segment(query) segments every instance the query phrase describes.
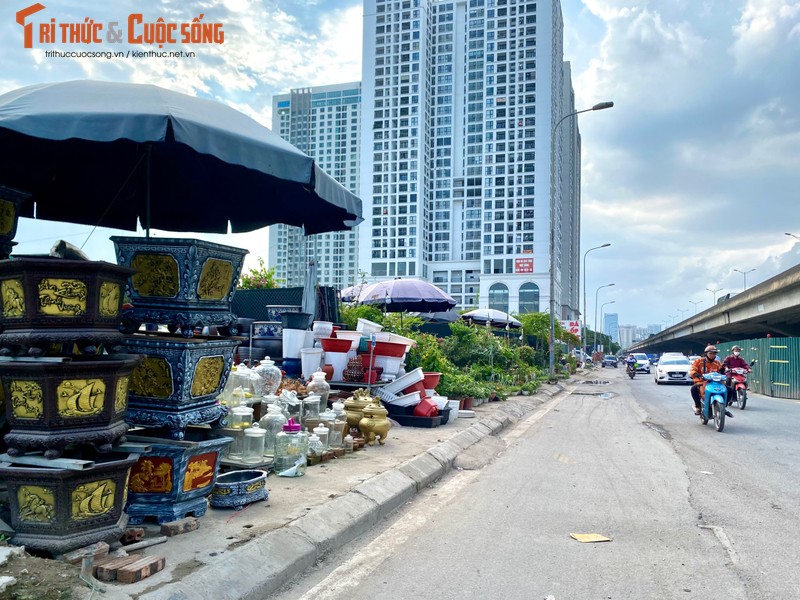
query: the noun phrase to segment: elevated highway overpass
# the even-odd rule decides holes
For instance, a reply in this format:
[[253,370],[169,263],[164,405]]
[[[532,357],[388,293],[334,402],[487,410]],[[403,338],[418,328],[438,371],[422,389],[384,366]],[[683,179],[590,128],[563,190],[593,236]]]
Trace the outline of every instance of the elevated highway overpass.
[[631,346],[630,351],[657,353],[668,351],[681,351],[685,353],[699,354],[707,344],[746,339],[763,338],[769,335],[773,337],[800,337],[800,264],[733,297],[718,300],[717,304]]

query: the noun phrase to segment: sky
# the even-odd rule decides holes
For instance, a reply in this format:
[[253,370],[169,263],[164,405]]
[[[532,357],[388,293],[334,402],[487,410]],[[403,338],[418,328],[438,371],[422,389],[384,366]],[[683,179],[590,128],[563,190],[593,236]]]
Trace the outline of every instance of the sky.
[[[710,307],[714,300],[760,283],[800,263],[800,240],[800,221],[800,0],[561,0],[564,23],[564,58],[571,63],[577,110],[613,100],[613,109],[577,115],[582,136],[581,270],[581,296],[586,298],[586,325],[601,327],[602,313],[617,313],[620,325],[670,325]],[[166,44],[167,48],[195,52],[194,58],[86,58],[46,57],[45,50],[159,50],[155,45],[101,42],[93,45],[33,41],[32,48],[24,48],[23,27],[15,22],[16,13],[35,3],[31,0],[5,0],[0,8],[0,93],[35,83],[87,79],[149,83],[226,103],[270,127],[272,96],[298,87],[359,81],[361,77],[362,3],[345,0],[218,1],[120,0],[108,4],[74,0],[40,1],[45,7],[25,22],[44,23],[54,18],[58,24],[118,21],[125,30],[129,14],[141,13],[144,25],[157,22],[223,24],[223,43]],[[18,253],[44,253],[60,238],[82,247],[92,259],[115,261],[110,235],[132,233],[23,219],[16,237]],[[267,230],[226,236],[187,235],[249,249],[245,270],[257,265],[257,257],[267,255]],[[611,246],[586,252],[608,242]]]

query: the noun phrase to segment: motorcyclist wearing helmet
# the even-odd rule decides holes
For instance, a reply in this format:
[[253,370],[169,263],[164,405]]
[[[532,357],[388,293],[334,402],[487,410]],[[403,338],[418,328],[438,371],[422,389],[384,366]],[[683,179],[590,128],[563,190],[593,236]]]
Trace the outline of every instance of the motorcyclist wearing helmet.
[[[722,364],[717,357],[718,351],[716,347],[712,345],[708,345],[705,349],[703,355],[692,363],[689,373],[695,383],[691,387],[690,391],[694,404],[694,411],[695,415],[700,415],[701,411],[702,395],[706,381],[703,377],[704,374],[714,372],[722,372]],[[726,416],[733,417],[732,413],[726,410]]]
[[635,372],[637,361],[633,354],[632,353],[627,356],[627,357],[625,361],[626,363],[626,370],[634,370]]
[[[728,373],[731,369],[738,368],[743,368],[748,373],[751,369],[747,361],[740,356],[742,348],[736,344],[731,350],[731,354],[724,359],[722,363],[722,370],[719,372]],[[732,404],[733,399],[735,396],[735,390],[732,385],[731,377],[729,376],[726,383],[726,387],[728,388],[728,405]]]

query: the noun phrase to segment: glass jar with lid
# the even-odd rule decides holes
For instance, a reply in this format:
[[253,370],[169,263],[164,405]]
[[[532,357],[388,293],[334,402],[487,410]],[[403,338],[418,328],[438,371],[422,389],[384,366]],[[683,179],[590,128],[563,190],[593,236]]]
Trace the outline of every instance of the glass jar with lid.
[[260,419],[259,424],[265,431],[264,456],[273,457],[275,450],[275,441],[278,433],[281,431],[288,420],[282,411],[281,407],[277,404],[268,404],[266,414]]
[[333,403],[332,410],[335,416],[333,427],[330,434],[332,447],[341,447],[345,436],[349,433],[349,428],[347,422],[347,414],[344,408],[344,404],[338,401]]
[[329,450],[329,429],[324,424],[320,423],[320,425],[316,426],[313,430],[313,434],[318,436],[325,450]]
[[[320,413],[320,424],[328,428],[329,429],[328,438],[328,446],[331,448],[337,448],[341,446],[343,435],[343,428],[336,429],[336,414],[332,409],[328,409]],[[339,423],[346,423],[346,421],[342,421]]]
[[318,464],[321,460],[322,455],[325,450],[318,436],[313,433],[309,435],[308,442],[308,464],[311,465]]
[[295,423],[300,424],[302,415],[302,402],[294,390],[284,390],[279,397],[280,402],[286,413],[288,419],[294,419]]
[[320,405],[320,396],[316,395],[310,395],[302,400],[303,409],[302,416],[302,425],[308,430],[309,428],[313,429],[314,426],[319,423]]
[[330,392],[330,385],[326,380],[326,374],[322,371],[318,371],[314,373],[313,372],[311,381],[307,384],[306,388],[309,394],[314,394],[320,396],[320,406],[322,410],[327,407],[328,400]]
[[266,430],[257,423],[255,423],[250,427],[243,429],[243,451],[242,462],[249,464],[260,464],[264,462],[264,451]]
[[241,429],[248,427],[252,424],[254,409],[251,407],[244,405],[238,405],[229,410],[227,418],[228,420],[228,428]]
[[262,391],[262,395],[270,395],[275,394],[281,383],[282,379],[282,372],[268,356],[254,369],[259,378],[261,383],[259,391]]
[[296,477],[304,475],[306,471],[308,448],[308,434],[301,430],[301,423],[296,423],[290,418],[276,438],[275,455],[273,470],[278,476],[287,477]]

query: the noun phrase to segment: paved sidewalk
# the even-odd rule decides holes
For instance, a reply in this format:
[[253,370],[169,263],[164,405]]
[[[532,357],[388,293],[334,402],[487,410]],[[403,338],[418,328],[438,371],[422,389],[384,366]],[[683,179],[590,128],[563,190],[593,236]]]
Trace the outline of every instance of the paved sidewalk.
[[[365,448],[345,457],[310,467],[304,477],[282,478],[270,475],[267,484],[270,493],[269,500],[250,504],[240,511],[212,508],[198,520],[198,530],[169,538],[166,543],[145,548],[141,554],[167,557],[165,570],[134,584],[103,583],[105,593],[97,596],[109,600],[263,599],[303,572],[324,556],[342,547],[366,532],[383,518],[440,478],[450,469],[456,456],[482,439],[511,426],[564,388],[545,384],[537,395],[513,397],[505,401],[484,404],[475,408],[475,418],[459,418],[453,423],[430,429],[394,426],[385,445]],[[159,536],[159,526],[145,523],[146,538]]]

